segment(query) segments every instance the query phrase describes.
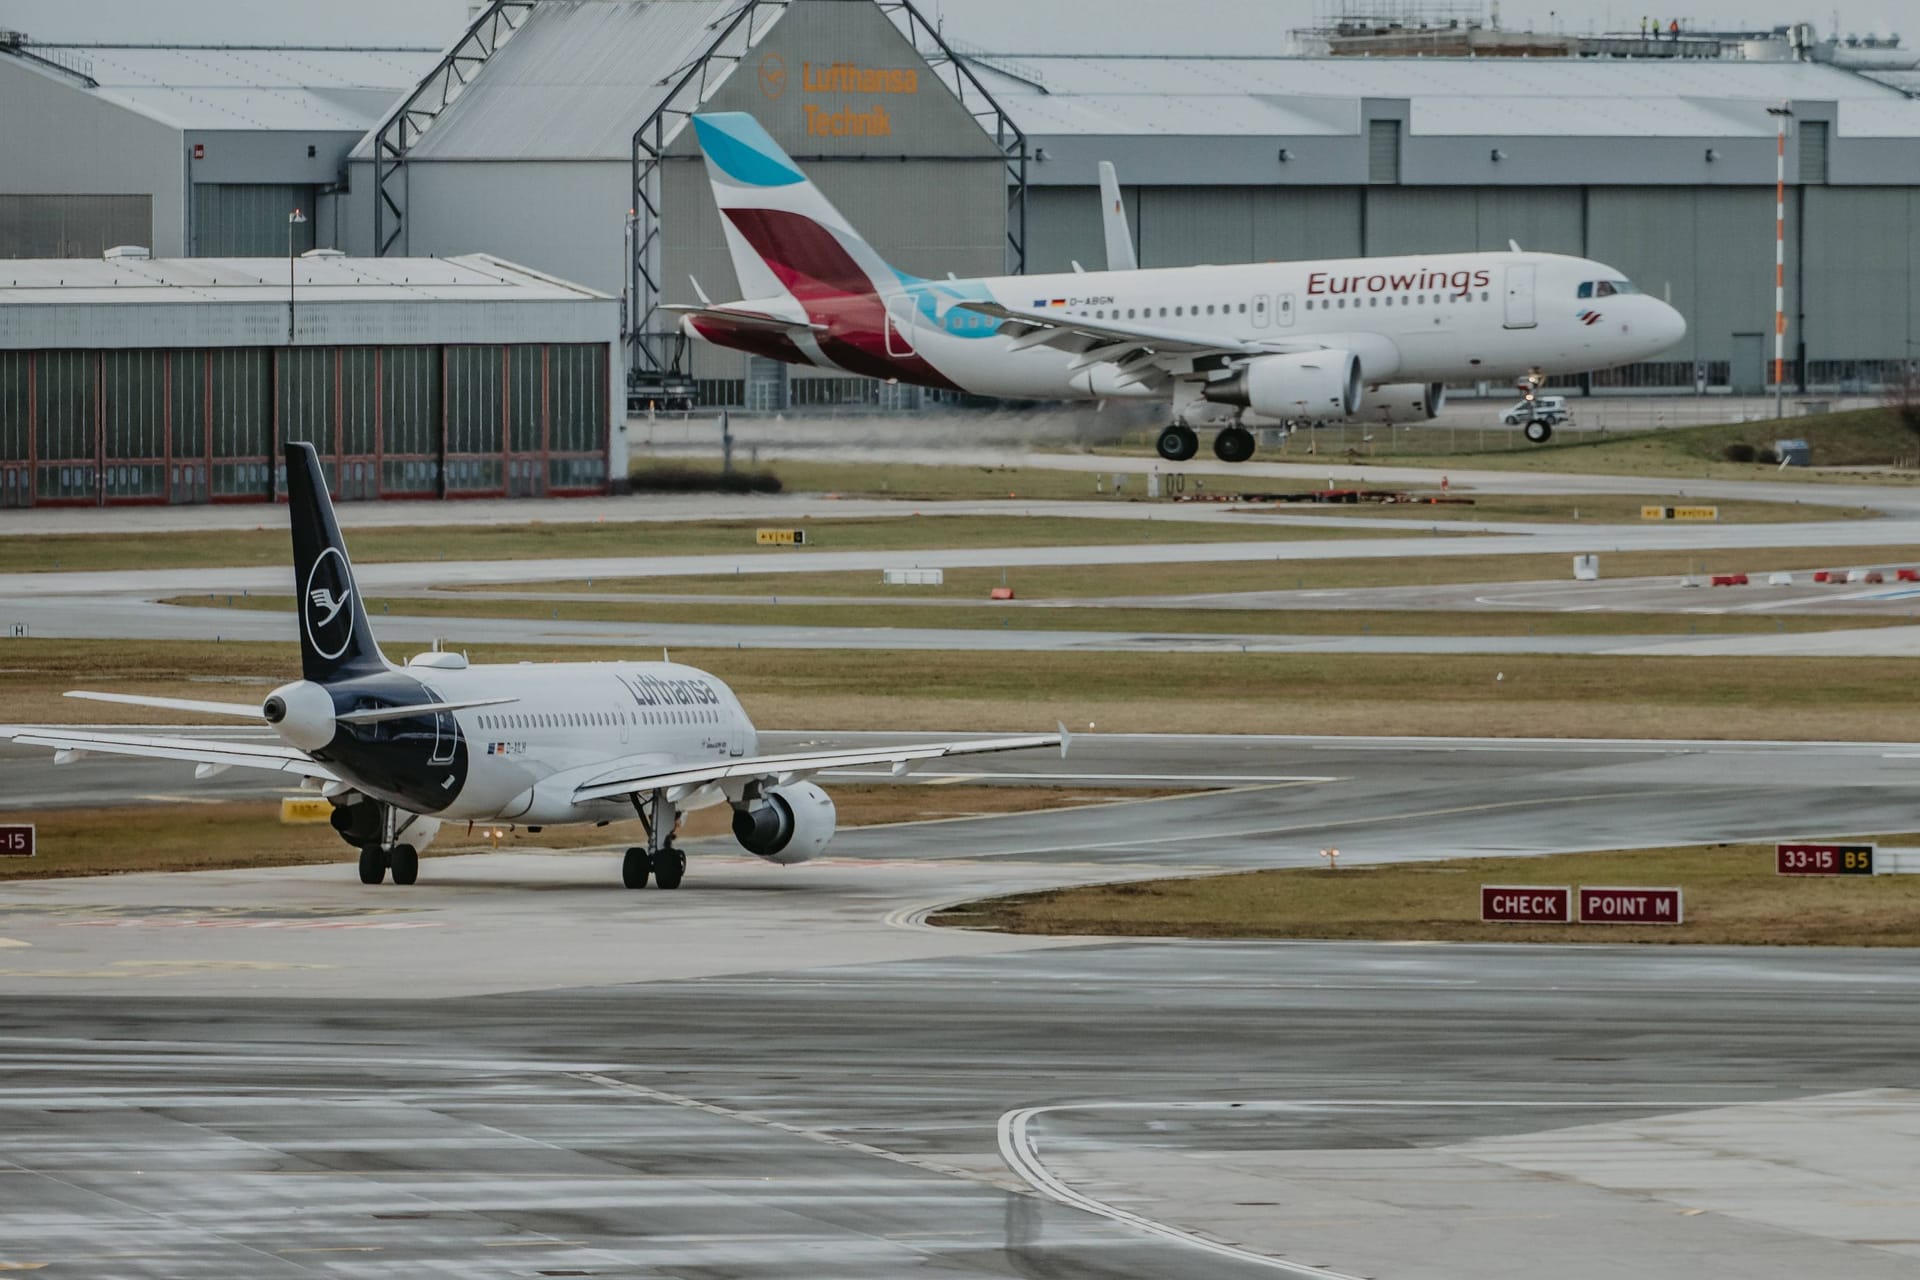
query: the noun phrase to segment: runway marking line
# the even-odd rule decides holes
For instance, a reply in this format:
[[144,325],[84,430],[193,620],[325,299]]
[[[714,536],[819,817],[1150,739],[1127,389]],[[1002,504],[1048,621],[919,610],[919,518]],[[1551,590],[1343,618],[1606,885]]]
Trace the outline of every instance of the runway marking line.
[[568,1072],[574,1078],[649,1101],[663,1103],[778,1132],[838,1149],[902,1164],[922,1170],[1016,1192],[1027,1192],[1027,1186],[1008,1179],[999,1179],[953,1165],[891,1151],[822,1131],[790,1124],[759,1113],[729,1107],[588,1071]]

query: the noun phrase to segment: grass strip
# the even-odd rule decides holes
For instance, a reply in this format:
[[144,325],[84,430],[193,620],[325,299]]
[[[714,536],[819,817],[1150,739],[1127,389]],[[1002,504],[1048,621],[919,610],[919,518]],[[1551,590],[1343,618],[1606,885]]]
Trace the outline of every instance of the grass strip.
[[[972,902],[932,916],[934,924],[1032,934],[1214,938],[1292,938],[1485,942],[1884,946],[1920,946],[1920,876],[1788,877],[1775,875],[1772,845],[1716,844],[1630,851],[1450,860],[1362,867],[1284,869],[1059,890]],[[1684,923],[1676,926],[1481,923],[1478,888],[1483,884],[1562,886],[1680,886],[1684,894]],[[1920,836],[1889,836],[1883,841],[1920,841]]]
[[[715,673],[738,692],[758,725],[770,729],[1043,732],[1059,721],[1114,732],[1455,735],[1489,736],[1912,741],[1915,719],[1902,694],[1912,683],[1912,661],[1900,658],[1750,658],[1558,655],[1130,653],[688,649],[672,656]],[[293,644],[31,639],[0,641],[0,705],[14,723],[169,723],[179,715],[63,699],[60,690],[86,688],[217,700],[252,701],[299,671]],[[653,660],[656,648],[465,645],[473,661]]]
[[[1026,516],[1014,509],[1003,515],[922,515],[786,520],[774,515],[758,520],[577,522],[349,528],[347,534],[356,563],[411,562],[429,558],[425,549],[440,548],[437,559],[457,561],[735,553],[744,559],[805,556],[811,550],[876,551],[1025,546],[1126,545],[1157,542],[1300,541],[1335,538],[1412,536],[1423,531],[1304,525],[1242,525],[1226,522],[1085,519],[1059,516]],[[0,568],[7,572],[107,571],[164,566],[172,568],[279,566],[288,562],[290,544],[282,515],[263,508],[263,526],[250,530],[195,530],[84,534],[24,534],[0,538]],[[755,533],[761,527],[805,527],[809,542],[805,548],[759,547]]]

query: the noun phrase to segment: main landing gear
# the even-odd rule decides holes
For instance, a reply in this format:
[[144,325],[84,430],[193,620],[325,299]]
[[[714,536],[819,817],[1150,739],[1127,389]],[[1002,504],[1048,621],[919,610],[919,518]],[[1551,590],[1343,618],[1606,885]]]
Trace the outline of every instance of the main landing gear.
[[1156,448],[1159,456],[1168,461],[1188,461],[1197,454],[1199,445],[1197,433],[1184,423],[1175,423],[1164,429],[1156,439]]
[[1255,439],[1251,431],[1236,424],[1222,429],[1216,435],[1213,448],[1217,458],[1227,463],[1240,463],[1249,460],[1255,452]]
[[[1163,460],[1174,462],[1184,462],[1196,456],[1199,448],[1199,439],[1194,429],[1183,423],[1175,423],[1164,429],[1156,439],[1156,451]],[[1256,442],[1252,432],[1236,423],[1223,428],[1214,436],[1213,451],[1218,459],[1231,463],[1245,462],[1253,456]]]
[[1543,420],[1534,419],[1527,421],[1523,429],[1524,436],[1529,442],[1537,444],[1546,442],[1551,439],[1553,433],[1551,425]]
[[416,883],[419,871],[419,854],[412,845],[400,844],[384,850],[378,844],[361,847],[359,862],[359,876],[363,884],[378,885],[390,872],[394,885],[409,886]]
[[[333,827],[346,841],[359,849],[358,871],[362,884],[375,885],[382,883],[390,873],[394,884],[404,886],[416,884],[419,872],[419,852],[415,844],[401,842],[400,837],[419,821],[419,815],[399,813],[391,806],[369,799],[362,799],[354,803],[336,807],[330,817]],[[431,840],[433,831],[423,826],[426,837],[422,844]]]
[[622,884],[629,889],[645,888],[650,876],[658,888],[670,890],[680,888],[686,869],[686,855],[671,843],[678,818],[664,790],[654,790],[646,801],[635,793],[632,801],[648,837],[647,846],[627,848],[622,863]]

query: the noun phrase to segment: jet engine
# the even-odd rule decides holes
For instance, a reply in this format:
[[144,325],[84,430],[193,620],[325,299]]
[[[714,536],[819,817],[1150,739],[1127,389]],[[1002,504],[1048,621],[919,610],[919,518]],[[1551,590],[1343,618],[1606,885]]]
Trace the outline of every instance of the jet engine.
[[1422,384],[1388,384],[1367,388],[1363,393],[1360,405],[1353,415],[1359,421],[1387,423],[1421,422],[1433,419],[1444,406],[1446,396],[1445,385],[1438,382]]
[[829,795],[811,782],[766,788],[757,798],[750,798],[735,806],[732,823],[734,836],[747,851],[773,862],[787,865],[802,862],[820,855],[836,831],[836,809]]
[[1361,403],[1363,390],[1359,357],[1349,350],[1326,350],[1254,357],[1227,377],[1207,382],[1200,393],[1206,401],[1248,408],[1261,415],[1281,419],[1312,418],[1336,418],[1353,415]]

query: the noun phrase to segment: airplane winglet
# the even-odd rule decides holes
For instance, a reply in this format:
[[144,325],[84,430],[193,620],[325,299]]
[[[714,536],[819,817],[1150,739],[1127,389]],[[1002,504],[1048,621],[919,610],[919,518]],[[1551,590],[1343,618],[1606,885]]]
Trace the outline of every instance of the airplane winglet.
[[1066,759],[1071,745],[1072,735],[1065,725],[1063,721],[1057,721],[1057,727],[1060,738],[1061,759]]
[[712,308],[711,299],[695,277],[689,273],[689,281],[702,306]]

